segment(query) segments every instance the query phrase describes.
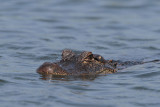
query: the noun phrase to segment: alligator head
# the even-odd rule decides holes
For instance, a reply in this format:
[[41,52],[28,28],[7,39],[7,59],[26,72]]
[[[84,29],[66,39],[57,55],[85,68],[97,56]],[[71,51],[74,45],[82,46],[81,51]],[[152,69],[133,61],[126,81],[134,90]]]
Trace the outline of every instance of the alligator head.
[[37,70],[38,73],[44,75],[57,75],[62,76],[73,75],[77,76],[90,75],[94,75],[107,74],[116,72],[116,63],[112,63],[112,61],[108,61],[104,59],[101,55],[94,54],[91,52],[85,51],[79,54],[74,53],[72,50],[66,49],[62,51],[62,58],[59,62],[55,62],[51,63],[52,62],[46,62],[41,65]]

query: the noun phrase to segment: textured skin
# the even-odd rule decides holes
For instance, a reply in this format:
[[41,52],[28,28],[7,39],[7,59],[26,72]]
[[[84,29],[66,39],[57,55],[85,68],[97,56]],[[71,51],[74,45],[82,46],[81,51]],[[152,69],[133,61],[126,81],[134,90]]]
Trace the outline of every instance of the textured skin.
[[38,73],[44,75],[48,75],[48,74],[60,76],[64,76],[73,75],[77,76],[92,75],[108,74],[116,72],[116,67],[117,63],[115,62],[105,60],[102,56],[96,54],[92,54],[92,52],[85,51],[80,54],[76,54],[71,50],[65,49],[67,50],[63,50],[62,55],[62,59],[58,62],[53,63],[47,62],[43,63],[37,70]]
[[105,60],[102,56],[97,54],[93,54],[92,52],[85,51],[79,54],[75,54],[72,50],[63,50],[62,55],[62,59],[58,62],[50,63],[52,62],[46,62],[41,65],[37,70],[38,73],[42,75],[41,78],[42,79],[47,80],[45,79],[63,80],[77,79],[79,78],[83,79],[92,80],[99,75],[103,75],[117,72],[117,70],[120,70],[126,68],[130,66],[147,63],[152,63],[159,62],[160,60],[154,60],[145,62],[139,61],[125,61],[125,62],[117,60],[118,61],[112,60]]

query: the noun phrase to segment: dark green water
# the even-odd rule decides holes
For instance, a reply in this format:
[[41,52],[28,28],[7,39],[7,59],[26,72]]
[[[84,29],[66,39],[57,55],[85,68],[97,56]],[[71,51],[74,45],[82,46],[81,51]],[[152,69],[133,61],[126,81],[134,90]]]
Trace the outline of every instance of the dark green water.
[[78,51],[88,50],[101,55],[108,59],[123,60],[121,61],[131,60],[136,61],[141,60],[148,61],[156,59],[160,59],[160,0],[9,0],[0,0],[0,107],[79,107],[159,107],[160,91],[160,62],[150,63],[130,67],[119,71],[118,73],[105,76],[100,76],[92,80],[77,79],[68,81],[56,80],[42,80],[40,75],[35,72],[36,70],[43,62],[48,61],[53,62],[59,60],[61,57],[61,51],[66,48],[72,49]]

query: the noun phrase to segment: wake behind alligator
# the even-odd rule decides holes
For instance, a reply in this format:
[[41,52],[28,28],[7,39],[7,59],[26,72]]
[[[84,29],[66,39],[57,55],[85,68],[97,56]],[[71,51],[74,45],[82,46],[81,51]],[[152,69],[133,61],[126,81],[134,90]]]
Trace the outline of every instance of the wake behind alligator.
[[91,76],[104,75],[114,73],[118,71],[119,69],[123,69],[129,66],[133,66],[134,65],[147,63],[152,62],[156,62],[160,60],[149,61],[147,62],[138,61],[140,62],[130,61],[123,62],[121,61],[109,60],[105,60],[102,56],[97,54],[93,54],[92,52],[86,51],[83,52],[79,54],[74,53],[72,50],[66,49],[62,51],[62,59],[58,62],[46,62],[41,65],[37,70],[37,74],[38,73],[46,77],[49,76],[56,77],[73,76],[82,76],[80,77],[87,76]]

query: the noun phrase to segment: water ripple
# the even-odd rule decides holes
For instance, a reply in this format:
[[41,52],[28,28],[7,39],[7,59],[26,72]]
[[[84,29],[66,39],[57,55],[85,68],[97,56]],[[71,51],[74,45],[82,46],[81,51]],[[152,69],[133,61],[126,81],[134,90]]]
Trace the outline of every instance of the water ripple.
[[0,86],[3,85],[4,85],[8,83],[10,83],[10,82],[6,80],[0,79]]
[[160,92],[160,90],[157,90],[146,87],[142,86],[136,86],[131,89],[133,89],[137,91],[147,91]]
[[160,75],[160,72],[148,72],[150,73],[145,73],[136,75],[135,77],[142,78],[149,78],[153,77],[158,76]]
[[153,106],[157,107],[157,105],[160,105],[160,103],[142,103],[138,102],[140,103],[136,102],[131,103],[134,104],[136,106],[146,107],[147,106]]
[[58,36],[55,38],[59,39],[64,40],[75,40],[76,38],[72,36]]
[[142,9],[143,7],[143,9],[150,6],[148,1],[147,3],[145,0],[140,1],[136,0],[133,4],[133,1],[131,0],[126,1],[128,2],[123,2],[123,0],[121,1],[122,0],[118,1],[109,1],[106,5],[105,1],[103,5],[100,6],[103,6],[105,8],[120,9]]
[[1,33],[13,33],[11,34],[15,33],[18,34],[21,33],[25,33],[22,31],[16,30],[18,31],[12,30],[0,30]]
[[127,107],[142,106],[140,107],[160,106],[159,99],[160,88],[159,84],[160,72],[160,63],[156,62],[148,63],[129,67],[121,70],[114,74],[103,76],[97,76],[85,78],[76,78],[78,77],[57,79],[53,75],[46,78],[36,73],[36,70],[44,61],[55,62],[61,58],[61,51],[67,48],[75,50],[77,53],[84,50],[91,51],[101,55],[108,59],[132,61],[138,61],[142,59],[149,60],[159,59],[160,55],[159,51],[160,35],[159,37],[160,28],[159,30],[160,21],[159,6],[160,8],[159,0],[79,0],[40,0],[42,1],[30,0],[25,1],[19,0],[1,0],[0,9],[0,80],[0,103],[2,107],[8,107],[12,106],[21,107],[40,107],[38,106],[47,107],[59,106],[62,107],[78,106],[107,107],[119,107],[117,106]]
[[60,22],[58,20],[54,19],[36,19],[36,21],[38,21],[47,23],[51,23]]
[[152,50],[150,51],[154,50],[152,51],[156,50],[158,51],[159,49],[160,51],[160,48],[154,47],[155,46],[151,46],[147,47],[140,47],[143,49]]

